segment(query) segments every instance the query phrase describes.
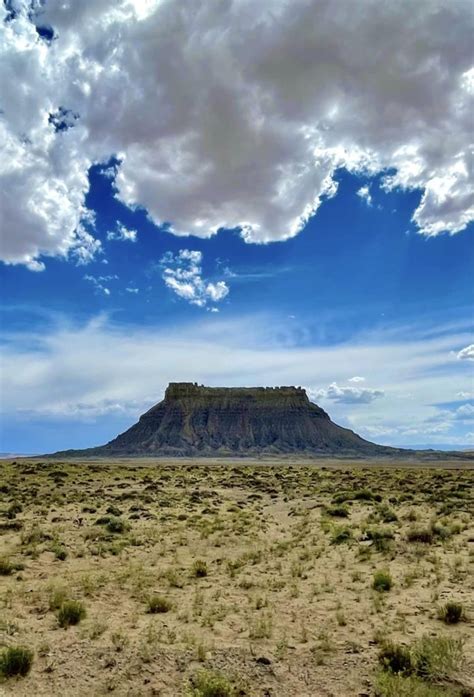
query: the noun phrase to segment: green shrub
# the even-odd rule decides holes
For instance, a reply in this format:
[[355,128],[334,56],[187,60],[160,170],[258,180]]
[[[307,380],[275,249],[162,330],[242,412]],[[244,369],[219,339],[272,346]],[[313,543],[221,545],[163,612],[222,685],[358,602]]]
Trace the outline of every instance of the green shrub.
[[106,527],[107,531],[111,533],[118,534],[122,533],[129,529],[129,524],[125,521],[117,516],[111,515],[106,515],[98,518],[95,523],[97,525],[102,525]]
[[382,671],[377,675],[374,687],[374,691],[375,697],[445,697],[454,696],[452,692],[448,692],[443,688],[439,688],[425,682],[418,678],[411,676],[406,676]]
[[15,570],[15,565],[8,559],[4,558],[0,558],[0,576],[4,576],[11,575]]
[[459,669],[463,656],[463,643],[461,639],[440,636],[436,637],[424,636],[409,647],[388,642],[383,645],[379,655],[379,660],[385,670],[396,674],[411,675],[430,681],[446,680]]
[[413,647],[412,652],[414,657],[416,668],[416,674],[428,680],[442,680],[448,678],[455,673],[458,669],[463,657],[463,640],[445,636],[433,637],[423,636]]
[[434,536],[438,537],[441,540],[446,540],[448,539],[453,535],[450,529],[441,523],[436,522],[431,525],[431,530]]
[[4,649],[0,655],[0,674],[5,677],[21,676],[22,677],[26,676],[30,671],[33,660],[33,651],[27,648],[20,646],[11,646]]
[[394,642],[387,642],[383,644],[379,654],[379,660],[385,670],[395,674],[411,674],[414,669],[414,662],[409,647],[393,643]]
[[22,563],[14,562],[6,558],[0,558],[0,576],[6,576],[10,575],[16,571],[20,571],[24,569],[24,565]]
[[336,517],[347,518],[349,515],[349,510],[347,506],[341,504],[339,505],[335,505],[330,507],[326,509],[325,514],[332,517]]
[[192,686],[190,692],[191,697],[236,697],[238,693],[236,689],[228,679],[221,673],[209,670],[201,670],[191,678]]
[[153,614],[162,613],[166,613],[172,609],[172,604],[167,598],[158,595],[154,595],[149,598],[147,602],[147,612]]
[[331,544],[339,544],[344,543],[350,541],[353,537],[351,529],[347,527],[337,527],[333,532],[331,539]]
[[394,533],[389,529],[383,528],[377,527],[379,528],[370,528],[366,530],[365,535],[366,539],[374,541],[372,542],[376,550],[380,552],[385,552],[390,549],[391,543],[394,537]]
[[106,529],[111,533],[118,534],[125,532],[129,527],[125,521],[120,518],[113,516],[112,515],[106,525]]
[[393,584],[393,581],[390,572],[387,570],[379,570],[374,573],[373,584],[373,588],[377,591],[382,592],[390,590]]
[[367,489],[361,489],[350,492],[342,492],[334,496],[331,502],[335,504],[340,504],[350,500],[365,501],[372,502],[370,501],[381,502],[383,497],[379,494],[375,494]]
[[395,522],[399,519],[398,518],[395,512],[391,507],[383,503],[378,506],[377,512],[380,518],[380,520],[386,523]]
[[383,497],[379,494],[375,494],[367,489],[362,489],[354,492],[351,497],[355,500],[364,501],[372,501],[381,502]]
[[438,617],[447,624],[455,624],[465,619],[465,612],[462,603],[454,601],[448,601],[447,603],[438,609]]
[[412,527],[407,533],[407,540],[410,542],[419,542],[425,544],[431,544],[433,541],[433,530],[426,528]]
[[60,585],[51,585],[49,588],[49,610],[58,610],[61,606],[68,598],[68,592],[66,588]]
[[54,554],[57,560],[63,561],[67,558],[68,554],[67,550],[64,545],[60,544],[62,543],[58,543],[54,545],[53,546],[51,550]]
[[197,560],[193,563],[192,570],[192,575],[197,578],[207,577],[208,573],[207,564],[204,560]]
[[111,516],[107,515],[103,516],[101,516],[95,521],[95,525],[101,525],[105,526],[109,523]]
[[16,502],[12,502],[8,508],[6,512],[6,517],[9,519],[14,519],[18,513],[22,512],[23,509],[20,503]]
[[61,627],[66,628],[72,625],[77,625],[86,615],[85,607],[81,601],[73,600],[65,600],[61,605],[58,612],[58,622]]

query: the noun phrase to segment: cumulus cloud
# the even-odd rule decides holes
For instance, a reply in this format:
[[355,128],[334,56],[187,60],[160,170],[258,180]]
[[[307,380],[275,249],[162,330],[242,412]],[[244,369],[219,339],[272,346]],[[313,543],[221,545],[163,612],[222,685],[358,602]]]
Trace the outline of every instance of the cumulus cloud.
[[474,360],[474,344],[472,344],[467,346],[461,350],[457,353],[457,358],[461,360]]
[[[369,176],[387,170],[381,186],[420,189],[423,195],[412,219],[424,235],[461,231],[474,216],[473,189],[468,180],[472,160],[469,152],[474,76],[472,53],[473,12],[469,0],[435,3],[431,0],[406,3],[377,0],[335,4],[327,0],[279,0],[271,5],[240,0],[223,3],[197,3],[193,0],[98,0],[93,3],[17,0],[14,12],[0,7],[3,110],[0,121],[3,155],[0,161],[2,227],[5,239],[0,258],[9,263],[31,264],[39,255],[67,255],[72,248],[81,249],[77,232],[84,216],[89,166],[118,157],[115,181],[118,198],[129,206],[143,206],[156,224],[166,223],[174,234],[208,237],[222,227],[240,228],[246,242],[280,241],[296,235],[325,198],[336,194],[335,171],[340,167]],[[54,40],[45,40],[35,27],[52,27]]]
[[376,399],[385,396],[383,390],[362,387],[344,386],[339,386],[336,382],[332,382],[327,388],[323,388],[315,391],[314,395],[316,399],[326,399],[341,403],[350,404],[366,404],[370,403]]
[[359,197],[370,207],[372,206],[372,197],[370,192],[370,188],[368,185],[364,185],[366,186],[363,186],[356,192]]
[[348,382],[355,383],[365,382],[365,377],[359,376],[355,376],[351,378],[349,378]]
[[137,238],[137,231],[132,229],[128,229],[122,224],[118,221],[116,230],[107,232],[107,240],[112,241],[123,241],[136,242]]
[[228,295],[229,289],[225,281],[210,282],[202,277],[202,252],[195,250],[181,249],[175,256],[171,251],[164,254],[160,263],[162,267],[162,277],[168,287],[181,298],[198,307],[204,307],[210,303],[218,303]]

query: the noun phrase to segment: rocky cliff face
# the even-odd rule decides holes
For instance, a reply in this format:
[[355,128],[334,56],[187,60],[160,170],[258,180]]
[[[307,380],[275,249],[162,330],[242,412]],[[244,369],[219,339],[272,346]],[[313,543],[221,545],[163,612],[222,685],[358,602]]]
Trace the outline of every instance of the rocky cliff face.
[[334,424],[324,410],[310,402],[304,389],[298,387],[252,388],[215,388],[199,386],[195,383],[170,383],[162,401],[143,414],[135,425],[104,446],[83,451],[84,454],[109,456],[146,455],[190,456],[249,455],[279,453],[343,455],[382,455],[397,451],[370,443],[351,431]]

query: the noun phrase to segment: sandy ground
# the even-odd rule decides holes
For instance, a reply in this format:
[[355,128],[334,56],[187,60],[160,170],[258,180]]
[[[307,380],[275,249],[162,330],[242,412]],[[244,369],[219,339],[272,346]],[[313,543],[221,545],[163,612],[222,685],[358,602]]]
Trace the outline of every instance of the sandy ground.
[[[389,463],[334,461],[249,461],[243,460],[190,461],[139,460],[64,462],[28,460],[0,461],[0,558],[7,562],[0,578],[0,647],[23,645],[35,651],[32,667],[27,677],[0,680],[0,695],[120,695],[201,696],[253,695],[263,697],[346,697],[380,694],[379,648],[390,639],[408,645],[423,636],[463,639],[463,661],[433,692],[419,695],[474,695],[474,473],[471,462]],[[58,611],[64,600],[80,600],[87,615],[76,625],[63,629],[58,624]],[[197,692],[196,676],[203,670],[226,677],[229,692]],[[462,603],[466,620],[450,626],[438,618],[438,611],[449,599]],[[377,570],[388,570],[394,583],[388,592],[373,590],[373,576]],[[149,613],[149,600],[157,595],[168,603],[167,612]],[[413,530],[429,531],[428,542],[408,540]],[[109,519],[123,521],[123,529],[110,531]]]

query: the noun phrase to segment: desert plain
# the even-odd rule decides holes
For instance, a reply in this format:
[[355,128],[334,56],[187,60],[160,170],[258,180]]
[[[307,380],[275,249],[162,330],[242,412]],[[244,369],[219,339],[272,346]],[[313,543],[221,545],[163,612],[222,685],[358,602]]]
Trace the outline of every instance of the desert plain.
[[399,462],[316,460],[143,460],[83,460],[21,459],[0,461],[0,696],[34,696],[221,697],[466,697],[474,694],[474,474],[473,461]]

